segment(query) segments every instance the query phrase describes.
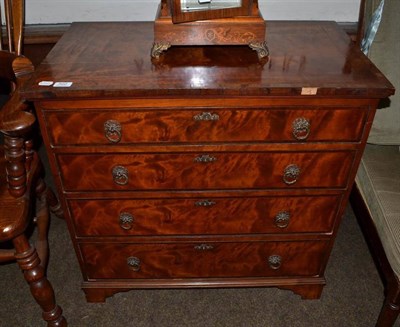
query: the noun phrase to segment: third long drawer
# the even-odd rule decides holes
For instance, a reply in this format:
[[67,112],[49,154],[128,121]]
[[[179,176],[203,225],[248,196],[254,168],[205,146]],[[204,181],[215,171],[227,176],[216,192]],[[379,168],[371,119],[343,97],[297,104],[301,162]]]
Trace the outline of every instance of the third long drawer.
[[68,203],[74,224],[77,236],[140,236],[195,235],[281,233],[332,233],[333,226],[342,195],[297,196],[257,196],[249,197],[219,196],[204,197],[200,191],[196,197],[182,197],[182,194],[172,198],[84,199],[69,199]]

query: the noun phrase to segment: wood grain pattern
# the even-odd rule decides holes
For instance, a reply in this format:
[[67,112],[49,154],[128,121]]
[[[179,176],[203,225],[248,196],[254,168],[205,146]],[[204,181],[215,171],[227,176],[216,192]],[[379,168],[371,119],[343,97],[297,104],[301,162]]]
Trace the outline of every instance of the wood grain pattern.
[[[194,142],[285,142],[298,141],[293,134],[293,124],[296,119],[303,118],[310,122],[310,135],[304,140],[308,142],[337,141],[356,141],[360,139],[366,115],[366,111],[359,108],[347,108],[335,109],[315,108],[311,109],[302,107],[289,109],[279,108],[232,109],[206,108],[182,109],[173,108],[161,110],[153,110],[133,108],[117,111],[108,108],[108,110],[83,112],[79,111],[56,112],[52,111],[45,114],[53,145],[62,145],[114,144],[107,137],[104,126],[106,122],[111,120],[119,123],[121,127],[121,139],[117,143],[122,144],[139,143]],[[214,120],[195,120],[205,114],[214,115]]]
[[[63,180],[64,189],[73,191],[128,190],[197,189],[217,189],[315,187],[345,187],[347,183],[351,165],[355,154],[351,152],[316,152],[294,153],[215,153],[211,153],[175,154],[137,154],[95,155],[58,155],[58,161]],[[283,180],[284,169],[291,164],[299,165],[302,174],[294,185],[288,186]],[[129,176],[127,185],[118,185],[114,182],[112,171],[115,166],[122,166],[128,170]],[[215,162],[205,163],[194,162],[200,156],[208,156],[217,160]]]
[[[209,277],[262,276],[266,277],[281,276],[317,276],[320,272],[320,263],[328,243],[324,242],[313,242],[286,242],[224,243],[205,243],[214,248],[207,250],[195,250],[197,243],[177,244],[94,244],[86,243],[80,245],[85,261],[86,272],[89,278],[99,279],[104,278],[170,278]],[[268,264],[268,258],[272,255],[280,255],[283,263],[279,269],[271,269]],[[133,256],[139,258],[141,262],[139,271],[132,271],[127,264],[127,258]]]
[[[171,47],[161,61],[152,62],[150,56],[153,39],[153,23],[106,22],[98,23],[74,23],[38,68],[34,78],[24,87],[23,96],[29,100],[48,99],[120,98],[173,97],[214,96],[219,97],[242,96],[296,96],[301,97],[302,87],[318,87],[317,97],[330,97],[379,98],[388,96],[394,92],[394,87],[351,41],[339,26],[333,22],[281,22],[269,21],[267,27],[270,58],[266,64],[260,64],[256,53],[247,47]],[[70,81],[74,84],[68,88],[41,87],[37,83],[44,80],[49,81]]]
[[[152,199],[106,200],[70,200],[68,205],[71,209],[77,236],[84,236],[171,235],[193,235],[265,233],[316,233],[331,232],[338,207],[340,196],[296,197],[289,197],[235,198],[224,198],[214,197],[189,199],[185,198]],[[278,227],[275,222],[276,216],[281,212],[289,212],[290,218],[287,227]],[[125,212],[131,214],[134,220],[129,229],[122,229],[120,219],[120,214]],[[198,205],[205,202],[205,206]]]
[[[154,35],[152,23],[74,23],[47,57],[23,91],[23,97],[34,101],[56,183],[63,202],[71,235],[85,281],[83,285],[88,301],[101,301],[117,292],[136,288],[273,286],[291,290],[307,298],[318,298],[325,284],[324,273],[379,100],[394,93],[394,87],[349,39],[334,22],[268,22],[268,43],[271,57],[260,61],[255,53],[246,46],[173,47],[156,61],[149,58]],[[302,117],[310,122],[310,134],[303,140],[294,139],[292,121]],[[43,80],[73,82],[69,88],[42,87],[37,84]],[[276,227],[275,216],[284,210],[291,214],[287,227]],[[267,259],[272,255],[279,255],[283,261],[280,269],[271,269]],[[296,180],[282,180],[289,166],[298,176]],[[203,201],[206,206],[196,206],[196,201]],[[193,119],[197,115],[204,115],[200,120]]]

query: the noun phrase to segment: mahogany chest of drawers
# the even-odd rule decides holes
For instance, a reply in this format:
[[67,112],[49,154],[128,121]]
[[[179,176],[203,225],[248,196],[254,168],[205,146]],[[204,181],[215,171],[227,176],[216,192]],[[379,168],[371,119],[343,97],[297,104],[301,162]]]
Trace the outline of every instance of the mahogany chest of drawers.
[[[324,272],[379,100],[393,94],[394,88],[377,69],[351,42],[334,22],[269,22],[267,28],[270,58],[259,61],[256,53],[245,47],[173,47],[156,61],[149,58],[153,35],[151,23],[74,23],[38,69],[34,78],[25,85],[22,96],[34,102],[55,181],[84,279],[82,286],[88,301],[99,302],[116,292],[139,288],[169,288],[273,286],[291,290],[305,298],[318,298],[325,283]],[[71,82],[60,87],[40,85],[42,81]]]

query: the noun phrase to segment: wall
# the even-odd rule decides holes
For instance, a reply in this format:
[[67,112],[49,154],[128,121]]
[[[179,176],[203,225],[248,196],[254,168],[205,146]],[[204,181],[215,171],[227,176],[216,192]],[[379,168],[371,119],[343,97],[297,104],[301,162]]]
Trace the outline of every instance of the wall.
[[[105,21],[103,20],[122,21],[126,20],[131,21],[150,21],[154,19],[159,0],[68,0],[26,0],[26,7],[27,14],[26,19],[26,24],[42,24],[69,23],[73,21]],[[261,10],[265,19],[270,20],[334,20],[340,22],[354,22],[358,20],[358,14],[359,0],[259,0]]]

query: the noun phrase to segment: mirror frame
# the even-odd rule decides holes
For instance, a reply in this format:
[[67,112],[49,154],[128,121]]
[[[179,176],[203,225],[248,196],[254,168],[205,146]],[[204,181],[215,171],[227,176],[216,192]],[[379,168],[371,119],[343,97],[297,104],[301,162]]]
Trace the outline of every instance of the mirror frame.
[[251,15],[251,11],[253,0],[241,0],[242,2],[241,6],[236,8],[219,9],[199,11],[187,12],[183,12],[181,9],[181,0],[169,0],[170,4],[172,20],[173,23],[181,23],[193,21],[226,18],[237,16],[247,16]]

